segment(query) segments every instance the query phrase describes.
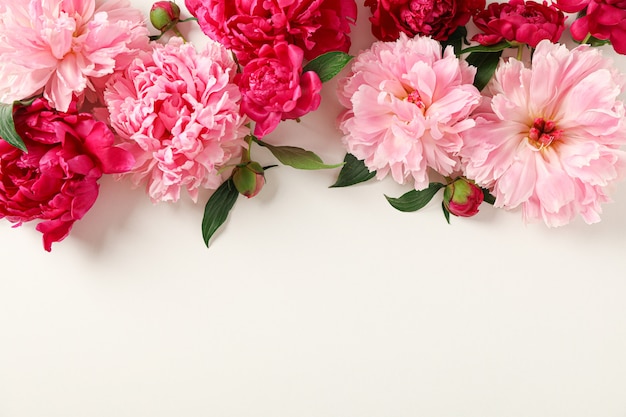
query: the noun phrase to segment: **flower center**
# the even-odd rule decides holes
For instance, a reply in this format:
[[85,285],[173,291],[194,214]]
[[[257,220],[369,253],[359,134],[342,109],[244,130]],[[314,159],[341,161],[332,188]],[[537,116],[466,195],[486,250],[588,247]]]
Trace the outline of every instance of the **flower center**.
[[528,138],[530,144],[540,150],[551,145],[556,139],[557,141],[561,138],[563,130],[556,128],[556,124],[552,121],[546,121],[542,118],[536,118],[529,132]]
[[421,97],[421,96],[417,90],[415,90],[408,94],[408,95],[406,99],[408,102],[415,104],[419,109],[424,110],[426,106]]

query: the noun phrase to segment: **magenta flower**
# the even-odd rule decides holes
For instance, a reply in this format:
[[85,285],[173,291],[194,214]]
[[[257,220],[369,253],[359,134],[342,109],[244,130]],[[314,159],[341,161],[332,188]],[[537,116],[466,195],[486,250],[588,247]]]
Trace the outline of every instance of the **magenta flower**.
[[0,8],[0,53],[2,57],[0,64],[0,102],[10,102],[30,97],[43,92],[44,97],[59,111],[68,111],[73,96],[81,96],[87,92],[97,98],[95,82],[101,87],[113,72],[123,70],[139,51],[148,48],[148,31],[144,23],[144,17],[140,11],[129,6],[126,0],[111,1],[101,0],[5,0]]
[[495,206],[511,209],[521,206],[524,220],[542,220],[549,226],[559,226],[568,223],[579,213],[587,223],[599,222],[602,203],[608,202],[608,187],[623,175],[626,164],[626,154],[619,148],[626,143],[625,107],[618,97],[624,90],[624,78],[599,51],[583,44],[570,52],[566,47],[544,40],[538,44],[533,57],[532,68],[527,68],[517,59],[501,63],[489,88],[492,98],[489,105],[476,115],[477,123],[475,128],[463,132],[464,147],[461,151],[467,177],[475,180],[477,184],[491,189],[496,198]]
[[377,39],[385,41],[393,41],[399,38],[400,33],[404,33],[410,37],[418,35],[425,36],[430,36],[437,40],[446,40],[460,26],[464,26],[473,14],[485,8],[485,0],[365,0],[365,6],[370,8],[372,15],[370,19],[373,34]]
[[446,185],[444,192],[444,196],[443,200],[444,206],[451,214],[461,217],[471,217],[479,212],[479,207],[482,203],[484,199],[484,195],[482,189],[474,184],[473,182],[461,177]]
[[471,39],[483,45],[494,45],[504,40],[521,44],[527,44],[534,48],[542,39],[547,39],[554,43],[558,42],[565,27],[565,15],[553,5],[548,6],[546,2],[542,4],[533,1],[511,0],[507,3],[492,3],[483,11],[474,16],[473,20],[477,27],[482,33],[477,34]]
[[321,102],[321,97],[320,93],[322,86],[319,76],[313,71],[302,72],[303,51],[296,46],[281,42],[274,46],[266,45],[262,46],[259,52],[259,57],[249,62],[244,68],[238,82],[242,95],[241,109],[249,118],[256,122],[254,134],[260,137],[264,136],[274,130],[281,120],[298,118],[318,108]]
[[219,0],[186,0],[185,4],[192,15],[196,17],[204,33],[233,51],[241,64],[245,64],[256,56],[263,45],[271,45],[283,41],[300,47],[304,52],[305,59],[310,60],[326,52],[333,51],[348,52],[350,45],[349,32],[356,20],[357,10],[355,0],[285,0],[281,1]]
[[468,116],[479,105],[481,98],[480,93],[472,84],[476,69],[455,57],[451,46],[443,54],[439,43],[431,38],[423,37],[409,38],[402,33],[397,42],[377,42],[355,59],[348,77],[340,81],[339,100],[348,109],[340,118],[340,129],[344,132],[343,141],[349,152],[359,159],[363,160],[370,171],[376,170],[379,180],[390,173],[396,182],[401,183],[409,180],[417,190],[428,187],[429,182],[428,167],[444,175],[449,175],[459,168],[458,152],[463,144],[460,133],[475,126],[474,120]]
[[178,201],[182,189],[186,189],[193,201],[197,200],[199,188],[215,189],[223,182],[219,170],[233,158],[240,156],[242,149],[245,145],[244,136],[250,132],[245,126],[246,119],[240,115],[240,91],[233,81],[236,70],[236,65],[225,48],[214,42],[209,43],[203,52],[197,52],[191,44],[183,44],[180,38],[174,37],[167,45],[155,44],[151,54],[144,54],[133,62],[104,92],[112,126],[123,141],[122,146],[133,154],[137,162],[132,171],[128,175],[136,186],[147,181],[147,191],[153,201]]
[[16,130],[24,140],[28,153],[23,152],[0,139],[0,218],[6,218],[17,225],[32,220],[43,220],[35,227],[43,234],[44,249],[50,252],[52,243],[63,240],[69,233],[74,222],[82,218],[96,201],[99,189],[98,180],[104,174],[127,172],[135,161],[127,151],[114,146],[114,136],[105,123],[95,120],[90,114],[76,113],[76,103],[72,102],[68,113],[59,112],[50,108],[46,101],[40,98],[28,107],[19,108],[14,115]]
[[577,13],[585,10],[585,15],[575,20],[570,29],[573,38],[578,41],[584,40],[588,34],[602,40],[609,40],[617,53],[626,54],[626,1],[622,0],[557,0],[556,5],[562,10],[569,13]]

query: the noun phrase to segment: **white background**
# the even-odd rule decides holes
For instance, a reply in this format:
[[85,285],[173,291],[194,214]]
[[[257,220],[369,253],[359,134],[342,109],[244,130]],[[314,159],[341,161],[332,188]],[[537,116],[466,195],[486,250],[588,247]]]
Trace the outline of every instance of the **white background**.
[[[256,199],[239,199],[224,229],[216,235],[210,250],[203,246],[200,229],[204,203],[152,204],[142,190],[131,190],[128,183],[104,179],[98,202],[65,240],[46,253],[33,224],[14,229],[4,220],[0,226],[0,417],[123,417],[150,416],[377,417],[626,416],[626,274],[623,269],[626,246],[626,185],[619,184],[600,224],[589,226],[579,220],[563,228],[549,229],[541,224],[523,225],[519,211],[507,212],[484,206],[478,216],[468,219],[452,218],[452,225],[446,224],[437,200],[418,213],[400,213],[389,206],[382,194],[397,196],[408,190],[385,180],[343,189],[329,189],[338,171],[304,172],[281,166],[267,172],[268,184]],[[275,143],[302,146],[317,152],[328,163],[340,162],[344,155],[334,121],[339,111],[332,82],[325,86],[321,109],[297,122],[284,122],[268,139]],[[370,45],[368,11],[361,6],[352,53]],[[193,22],[181,26],[200,45],[205,39]],[[257,147],[253,153],[264,163],[274,162],[268,152]],[[151,2],[134,0],[135,5],[147,11]],[[617,58],[621,69],[626,70],[626,60]]]

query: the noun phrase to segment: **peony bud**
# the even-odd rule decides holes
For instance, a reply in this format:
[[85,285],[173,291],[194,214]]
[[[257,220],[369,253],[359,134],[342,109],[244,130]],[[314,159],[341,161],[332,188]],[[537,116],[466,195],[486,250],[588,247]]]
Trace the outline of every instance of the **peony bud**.
[[158,30],[162,32],[166,32],[176,25],[179,21],[180,17],[180,8],[173,1],[159,1],[154,3],[150,12],[150,20],[153,26]]
[[248,198],[256,196],[261,190],[265,183],[264,171],[260,164],[251,160],[245,164],[238,165],[233,172],[232,178],[237,191]]
[[484,199],[484,195],[482,189],[476,185],[474,182],[461,177],[448,184],[445,188],[443,201],[446,209],[453,215],[463,217],[470,217],[478,213],[478,208]]

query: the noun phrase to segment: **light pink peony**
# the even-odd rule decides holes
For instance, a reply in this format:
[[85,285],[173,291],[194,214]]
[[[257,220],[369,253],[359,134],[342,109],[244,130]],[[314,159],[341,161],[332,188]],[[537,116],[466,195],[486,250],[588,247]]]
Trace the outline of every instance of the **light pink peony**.
[[4,0],[0,10],[0,75],[0,102],[10,102],[30,97],[43,92],[44,97],[58,110],[67,111],[73,96],[81,96],[84,92],[96,92],[95,82],[101,86],[114,71],[125,68],[139,50],[147,49],[149,33],[144,23],[144,17],[140,11],[134,8],[125,0]]
[[71,102],[68,114],[52,110],[44,99],[38,98],[30,106],[18,108],[14,115],[16,130],[23,139],[29,153],[23,152],[0,139],[0,218],[5,218],[18,225],[31,220],[42,220],[36,227],[43,235],[44,248],[50,252],[52,243],[63,240],[69,233],[75,221],[81,219],[93,205],[98,195],[99,186],[97,182],[103,174],[120,173],[130,170],[134,161],[130,153],[114,145],[114,136],[105,123],[95,120],[90,114],[76,113],[76,102]]
[[246,119],[240,115],[240,91],[233,81],[237,67],[227,50],[217,43],[210,42],[202,53],[197,52],[191,44],[183,44],[180,38],[175,37],[166,45],[155,44],[152,54],[144,54],[130,65],[123,75],[110,84],[105,93],[112,126],[125,143],[121,145],[133,153],[137,162],[130,175],[132,182],[136,185],[147,181],[147,191],[153,201],[178,201],[182,189],[187,189],[192,200],[197,201],[199,188],[216,189],[223,181],[218,171],[231,159],[239,156],[245,144],[244,137],[250,131],[244,126]]
[[310,60],[326,52],[333,51],[348,52],[350,45],[350,26],[356,22],[357,8],[355,0],[273,0],[269,1],[247,0],[185,0],[186,7],[197,19],[204,33],[233,51],[241,63],[245,64],[256,57],[258,52],[263,45],[284,41],[299,47],[304,51],[305,59]]
[[542,220],[549,226],[560,226],[568,223],[579,213],[588,224],[600,221],[601,203],[608,202],[607,187],[623,176],[626,163],[626,154],[619,149],[626,141],[625,109],[618,97],[624,90],[624,79],[612,65],[610,60],[602,57],[601,52],[584,45],[570,51],[565,46],[553,44],[545,40],[539,43],[533,56],[532,68],[527,68],[518,60],[502,62],[488,88],[493,97],[490,104],[477,115],[477,126],[463,133],[465,145],[461,151],[466,175],[480,185],[491,189],[496,198],[495,206],[510,209],[521,206],[525,221]]
[[340,128],[344,134],[343,141],[349,152],[359,159],[363,160],[370,171],[376,170],[379,180],[390,173],[396,182],[403,183],[409,179],[417,190],[427,188],[429,182],[428,167],[448,176],[459,168],[458,152],[462,144],[460,133],[473,127],[475,123],[468,115],[480,104],[481,95],[472,84],[476,69],[456,58],[451,47],[447,48],[443,54],[440,44],[431,38],[417,37],[410,39],[401,33],[396,42],[377,42],[355,59],[348,77],[340,81],[339,100],[348,109],[340,118]]
[[312,71],[302,72],[303,51],[295,45],[289,45],[284,41],[273,46],[263,45],[259,52],[259,57],[249,62],[244,68],[238,82],[242,95],[242,111],[256,122],[254,132],[256,136],[262,137],[274,130],[282,120],[299,118],[309,112],[317,109],[321,102],[321,93],[322,83],[318,75]]

